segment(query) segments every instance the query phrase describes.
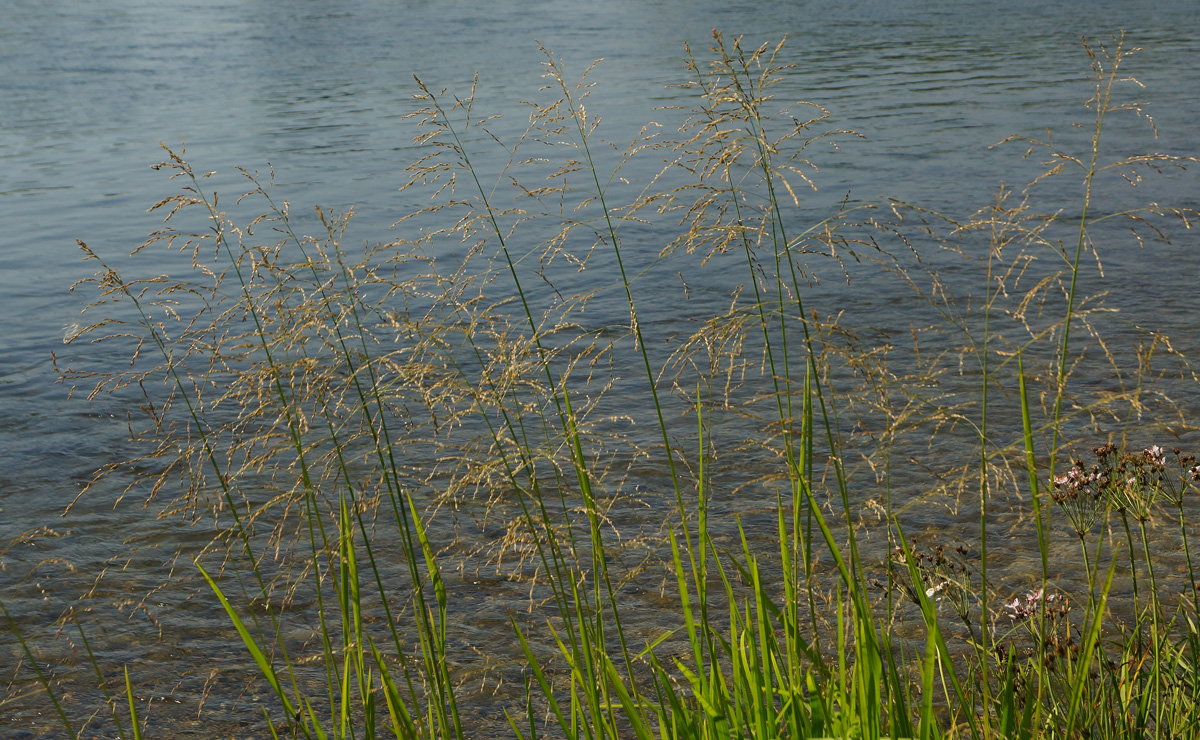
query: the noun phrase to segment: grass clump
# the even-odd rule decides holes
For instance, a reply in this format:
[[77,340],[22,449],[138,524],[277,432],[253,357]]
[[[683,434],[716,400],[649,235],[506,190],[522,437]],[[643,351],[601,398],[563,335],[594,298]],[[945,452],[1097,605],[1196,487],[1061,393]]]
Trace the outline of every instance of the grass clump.
[[[811,103],[781,104],[772,93],[786,73],[781,44],[751,48],[715,33],[711,62],[686,56],[694,102],[674,139],[649,125],[622,148],[602,139],[586,73],[574,83],[547,50],[543,88],[523,133],[505,144],[472,102],[418,84],[420,151],[404,191],[431,193],[430,204],[397,222],[403,238],[352,251],[345,237],[350,217],[317,210],[317,236],[304,236],[288,206],[254,173],[237,205],[261,211],[239,227],[179,150],[158,165],[183,187],[157,205],[167,224],[138,250],[165,246],[190,256],[194,279],[124,278],[88,246],[103,316],[79,336],[130,348],[134,363],[119,372],[66,372],[104,392],[144,393],[144,418],[130,428],[148,447],[132,485],[171,514],[215,523],[216,537],[190,556],[273,699],[263,724],[275,736],[460,738],[502,733],[522,738],[1096,737],[1196,735],[1197,597],[1186,522],[1200,469],[1192,456],[1139,443],[1148,419],[1182,415],[1167,393],[1192,379],[1166,335],[1143,329],[1112,341],[1113,313],[1085,287],[1099,232],[1123,218],[1139,239],[1160,238],[1195,214],[1155,204],[1129,211],[1097,206],[1102,180],[1183,165],[1159,153],[1102,164],[1107,117],[1140,108],[1117,101],[1126,45],[1091,47],[1094,132],[1082,153],[1026,139],[1048,162],[1038,180],[960,220],[901,202],[842,203],[821,220],[802,220],[821,150],[855,134],[823,127],[829,114]],[[855,327],[820,274],[828,269],[854,283],[870,279],[906,298],[906,314]],[[1034,206],[1048,182],[1082,176],[1082,208],[1074,219]],[[1167,583],[1155,553],[1175,538],[1189,577]],[[931,508],[965,526],[958,544],[927,535]],[[459,597],[489,578],[495,606],[475,612]],[[482,613],[508,639],[480,647],[470,623]],[[997,552],[1024,546],[1033,570],[1003,568]],[[504,718],[473,710],[490,679]],[[627,182],[631,161],[658,160],[651,182]],[[502,148],[498,172],[476,164],[479,149]],[[1090,467],[1073,452],[1100,439]],[[666,275],[685,295],[671,308]]]

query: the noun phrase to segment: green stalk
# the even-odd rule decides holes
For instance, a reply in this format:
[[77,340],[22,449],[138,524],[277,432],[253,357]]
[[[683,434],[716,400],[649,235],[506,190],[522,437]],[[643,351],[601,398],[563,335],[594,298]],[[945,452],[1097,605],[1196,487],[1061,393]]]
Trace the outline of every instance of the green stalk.
[[[1160,601],[1155,574],[1154,563],[1150,553],[1145,518],[1138,517],[1143,553],[1146,560],[1150,582],[1151,638],[1151,645],[1153,657],[1153,664],[1151,670],[1152,689],[1157,713],[1161,717],[1165,710],[1162,703],[1162,687],[1161,674],[1162,666],[1161,643],[1164,638],[1159,620]],[[1159,738],[1161,729],[1160,722],[1156,721],[1154,736]]]
[[58,698],[51,686],[48,678],[33,654],[23,634],[6,608],[4,601],[0,598],[0,611],[2,611],[11,631],[16,638],[28,663],[32,666],[44,691],[50,699],[56,713],[69,737],[73,740],[77,740],[77,735]]
[[1077,294],[1077,281],[1082,254],[1087,238],[1087,230],[1094,178],[1098,170],[1097,165],[1100,148],[1100,140],[1106,114],[1110,107],[1112,87],[1116,80],[1116,73],[1121,57],[1123,42],[1123,33],[1105,83],[1100,84],[1105,78],[1089,46],[1084,45],[1096,65],[1098,80],[1094,99],[1097,111],[1091,143],[1090,161],[1085,171],[1084,182],[1084,196],[1074,256],[1071,262],[1071,276],[1067,297],[1067,306],[1058,356],[1051,445],[1049,452],[1049,472],[1052,477],[1055,473],[1055,463],[1058,452],[1062,404],[1065,395],[1067,364],[1070,334]]

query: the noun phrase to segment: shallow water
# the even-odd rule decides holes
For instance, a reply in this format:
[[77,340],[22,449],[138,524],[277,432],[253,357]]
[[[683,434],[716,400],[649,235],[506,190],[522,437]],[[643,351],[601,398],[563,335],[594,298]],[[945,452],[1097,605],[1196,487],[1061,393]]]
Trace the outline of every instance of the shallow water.
[[[677,124],[679,114],[658,108],[684,103],[682,59],[685,41],[702,57],[713,28],[765,42],[789,34],[783,60],[794,65],[775,94],[820,104],[831,111],[830,124],[865,136],[820,154],[819,190],[798,217],[824,213],[850,191],[857,200],[893,196],[963,217],[986,203],[1000,182],[1024,183],[1038,168],[1016,145],[988,148],[1009,134],[1041,136],[1048,127],[1067,144],[1087,139],[1072,123],[1089,120],[1082,105],[1090,93],[1080,35],[1104,36],[1123,28],[1143,51],[1129,60],[1160,133],[1156,142],[1138,125],[1115,122],[1109,136],[1119,150],[1200,154],[1200,20],[1190,2],[992,3],[875,2],[871,3],[543,2],[453,2],[363,2],[340,8],[305,2],[287,10],[259,2],[161,3],[115,0],[87,3],[14,0],[0,29],[0,316],[0,596],[25,630],[44,629],[107,568],[95,599],[99,641],[114,664],[127,662],[149,695],[169,697],[151,714],[178,736],[213,737],[213,727],[194,718],[211,661],[242,658],[219,613],[184,587],[140,596],[169,578],[179,547],[201,547],[207,533],[155,517],[129,500],[115,507],[113,486],[92,491],[64,518],[59,516],[98,466],[130,455],[121,400],[87,403],[57,382],[51,358],[118,362],[61,342],[87,299],[68,287],[90,273],[73,241],[81,238],[122,268],[153,274],[180,266],[158,253],[127,263],[123,257],[161,222],[145,210],[174,188],[148,166],[163,159],[159,144],[186,144],[188,157],[228,199],[243,187],[234,167],[274,168],[277,191],[305,215],[311,205],[356,209],[351,239],[384,240],[393,221],[421,204],[424,194],[397,191],[406,166],[422,154],[412,146],[414,74],[435,88],[465,91],[478,71],[477,111],[504,114],[497,134],[519,132],[526,118],[519,101],[537,96],[543,42],[576,73],[599,57],[592,103],[610,140],[626,142],[647,119]],[[1182,231],[1173,246],[1140,249],[1115,231],[1105,253],[1109,301],[1130,324],[1165,330],[1180,350],[1198,349],[1195,237]],[[817,293],[858,323],[883,322],[912,308],[906,292],[859,279],[845,287],[835,272]],[[523,585],[463,581],[462,596],[484,605],[465,621],[468,639],[482,646],[508,630],[503,606],[521,604]],[[1138,197],[1200,207],[1196,178],[1190,171],[1139,187]],[[23,699],[0,732],[34,737],[53,725],[44,703]],[[643,321],[668,327],[685,317],[666,291],[642,305]],[[240,688],[216,685],[207,706],[254,725],[257,710],[232,712]],[[913,528],[958,528],[953,509],[930,507],[913,512]],[[1036,566],[1015,544],[996,569],[1027,573]],[[479,699],[481,722],[504,731],[497,703]],[[769,504],[740,502],[730,510],[771,521]],[[4,665],[15,665],[18,649],[6,634],[0,644]],[[620,317],[620,301],[601,296],[595,311]],[[1063,208],[1078,209],[1078,193],[1063,180]],[[722,296],[728,285],[693,285],[700,295]],[[47,647],[47,660],[71,656],[71,648]],[[647,256],[660,248],[651,232],[644,242]]]

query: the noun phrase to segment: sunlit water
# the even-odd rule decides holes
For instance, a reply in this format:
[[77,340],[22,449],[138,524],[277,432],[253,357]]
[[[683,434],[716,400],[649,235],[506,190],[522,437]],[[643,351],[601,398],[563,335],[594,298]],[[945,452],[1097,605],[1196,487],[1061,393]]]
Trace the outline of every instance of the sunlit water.
[[[212,661],[242,661],[242,650],[210,598],[190,597],[194,584],[145,593],[170,579],[177,550],[202,547],[208,533],[154,518],[131,501],[113,507],[116,490],[95,489],[64,518],[59,516],[99,465],[131,455],[120,404],[90,403],[57,382],[51,354],[79,363],[88,347],[63,347],[86,299],[68,288],[92,269],[79,261],[78,238],[118,264],[160,221],[145,210],[174,188],[149,166],[163,158],[158,144],[181,145],[200,171],[217,170],[212,186],[231,196],[243,186],[233,168],[275,169],[277,192],[306,214],[311,205],[356,209],[352,240],[378,240],[427,194],[398,191],[404,168],[422,154],[412,146],[414,74],[433,87],[465,92],[478,71],[477,111],[507,115],[498,130],[518,131],[526,116],[519,101],[536,97],[545,44],[576,74],[600,57],[593,102],[610,140],[625,142],[649,119],[678,124],[678,115],[657,108],[687,102],[679,88],[685,41],[703,58],[713,28],[767,42],[789,34],[782,61],[794,64],[775,94],[821,104],[833,114],[827,125],[854,130],[864,137],[823,153],[813,214],[851,193],[856,200],[893,196],[963,217],[986,203],[1001,181],[1020,185],[1037,170],[1018,146],[988,148],[1009,134],[1086,138],[1069,124],[1088,120],[1083,104],[1091,93],[1080,35],[1104,37],[1123,28],[1143,52],[1130,59],[1161,136],[1155,141],[1134,125],[1112,131],[1120,150],[1128,133],[1131,150],[1200,154],[1200,19],[1190,2],[995,3],[925,2],[830,3],[588,2],[362,2],[335,7],[325,3],[197,2],[193,3],[13,1],[0,24],[0,518],[0,597],[25,631],[45,640],[48,662],[71,655],[47,636],[54,618],[92,587],[92,637],[109,665],[127,664],[146,696],[162,697],[150,710],[161,736],[214,737],[262,722],[254,691],[244,692],[240,678],[211,674]],[[1195,238],[1187,231],[1169,247],[1116,246],[1108,255],[1113,305],[1134,323],[1168,331],[1182,350],[1198,347]],[[521,587],[465,579],[455,587],[461,606],[463,665],[501,667],[514,656],[488,646],[511,643],[505,607],[522,608]],[[906,295],[856,283],[835,290],[825,289],[861,322],[907,310]],[[0,735],[23,738],[57,733],[44,699],[26,698],[0,710]],[[1140,197],[1195,208],[1200,202],[1194,177],[1176,174]],[[503,731],[502,700],[483,697],[469,710],[481,727]],[[1015,545],[1000,550],[998,573],[1032,572],[1035,562]],[[960,526],[944,507],[914,512],[913,527]],[[668,297],[642,306],[646,323],[679,319]],[[0,641],[0,669],[7,680],[21,653],[7,631]],[[740,503],[749,526],[773,526],[770,504]],[[146,254],[134,269],[153,273],[173,266]],[[1078,192],[1068,191],[1063,206],[1078,209]],[[630,628],[652,633],[652,618]]]

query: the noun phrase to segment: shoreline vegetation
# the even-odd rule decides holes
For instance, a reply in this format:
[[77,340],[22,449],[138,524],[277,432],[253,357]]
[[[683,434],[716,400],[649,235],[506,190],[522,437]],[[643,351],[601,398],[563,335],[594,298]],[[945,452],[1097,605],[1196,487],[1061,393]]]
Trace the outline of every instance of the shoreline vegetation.
[[[1110,194],[1195,161],[1156,153],[1107,160],[1105,132],[1115,115],[1143,118],[1123,36],[1085,44],[1093,89],[1082,150],[1061,149],[1059,139],[1013,138],[1043,174],[961,219],[898,201],[843,202],[815,223],[798,216],[824,152],[857,134],[824,127],[829,113],[815,104],[776,100],[782,43],[751,47],[715,32],[709,58],[687,57],[685,88],[694,96],[678,132],[649,124],[626,146],[612,145],[588,104],[590,67],[577,81],[546,51],[544,81],[523,134],[504,141],[466,95],[417,87],[417,160],[402,190],[429,202],[393,227],[402,237],[356,249],[345,236],[351,215],[318,211],[311,236],[265,178],[246,171],[248,191],[231,204],[215,195],[180,147],[157,166],[178,188],[155,206],[165,225],[137,250],[171,250],[192,260],[188,278],[124,276],[81,241],[96,276],[75,286],[96,296],[69,342],[89,342],[130,361],[118,368],[62,367],[63,381],[129,400],[131,433],[145,454],[99,471],[160,515],[215,529],[207,546],[180,554],[175,568],[197,577],[263,699],[256,737],[542,738],[1200,737],[1200,607],[1188,523],[1195,520],[1200,463],[1156,434],[1194,430],[1171,389],[1195,389],[1196,378],[1167,335],[1121,320],[1092,286],[1116,233],[1136,247],[1164,242],[1198,213],[1157,203],[1113,208]],[[38,659],[38,644],[3,610],[21,658],[4,704],[37,696],[71,737],[172,736],[139,694],[136,671],[91,648],[86,599],[55,623],[81,659],[56,673]],[[839,280],[897,287],[905,302],[872,307],[895,332],[850,324],[863,307],[822,304],[813,293]],[[937,536],[933,508],[975,519],[969,542]],[[1079,183],[1079,203],[1040,205],[1049,183]],[[625,180],[633,159],[658,161],[650,182]],[[506,151],[499,173],[474,164],[482,149]],[[1005,565],[1023,547],[1025,572]]]

